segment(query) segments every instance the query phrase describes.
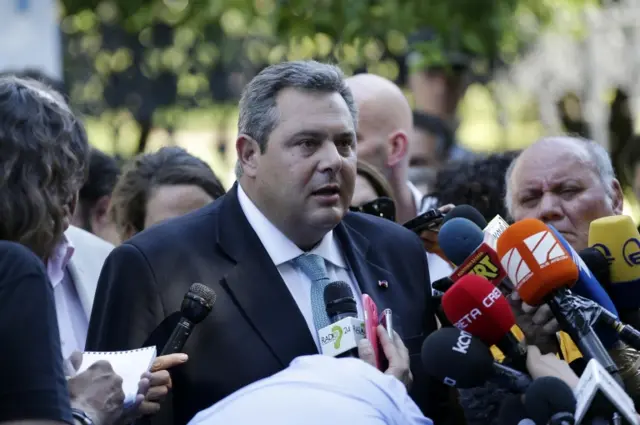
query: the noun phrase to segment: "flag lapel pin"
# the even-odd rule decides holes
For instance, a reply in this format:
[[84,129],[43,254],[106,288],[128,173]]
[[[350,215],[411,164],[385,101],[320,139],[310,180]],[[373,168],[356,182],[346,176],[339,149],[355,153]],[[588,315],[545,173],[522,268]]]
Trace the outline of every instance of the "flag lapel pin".
[[388,281],[384,280],[379,280],[378,282],[378,286],[381,288],[385,289],[389,287]]

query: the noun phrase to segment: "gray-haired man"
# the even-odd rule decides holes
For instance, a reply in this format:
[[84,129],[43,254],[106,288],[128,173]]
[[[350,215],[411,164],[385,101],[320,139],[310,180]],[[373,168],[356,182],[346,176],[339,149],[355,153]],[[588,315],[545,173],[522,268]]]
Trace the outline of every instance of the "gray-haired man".
[[[158,225],[132,238],[112,252],[103,269],[89,331],[88,347],[97,350],[114,350],[138,347],[173,312],[179,310],[183,295],[194,281],[214,288],[218,298],[211,314],[196,330],[184,349],[190,354],[190,363],[174,371],[173,413],[159,414],[164,423],[185,424],[198,412],[242,387],[284,369],[297,356],[319,353],[318,329],[329,323],[322,298],[323,288],[332,281],[343,281],[350,287],[357,302],[358,316],[363,317],[361,293],[370,294],[380,310],[390,308],[398,313],[398,329],[411,357],[416,401],[426,409],[430,400],[419,364],[419,352],[424,336],[436,328],[424,282],[430,278],[421,243],[413,233],[387,220],[348,212],[356,175],[356,137],[357,109],[339,68],[312,61],[286,62],[266,68],[247,85],[240,102],[239,135],[236,142],[238,182],[227,194],[210,205],[185,216]],[[407,355],[405,382],[411,381]],[[164,338],[168,338],[172,326],[167,326]]]

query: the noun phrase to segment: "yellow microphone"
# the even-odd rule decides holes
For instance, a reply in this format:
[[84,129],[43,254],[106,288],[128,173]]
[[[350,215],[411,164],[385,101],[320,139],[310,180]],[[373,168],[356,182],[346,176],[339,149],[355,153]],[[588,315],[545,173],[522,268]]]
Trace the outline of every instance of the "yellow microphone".
[[602,253],[609,263],[610,278],[611,284],[609,289],[610,295],[617,308],[626,310],[640,308],[640,234],[631,217],[623,215],[617,215],[594,220],[590,225],[588,244]]

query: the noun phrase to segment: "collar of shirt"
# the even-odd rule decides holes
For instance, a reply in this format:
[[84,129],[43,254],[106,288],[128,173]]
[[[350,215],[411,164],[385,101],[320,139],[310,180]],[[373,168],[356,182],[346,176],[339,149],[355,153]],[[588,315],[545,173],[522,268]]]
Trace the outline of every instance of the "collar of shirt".
[[70,260],[73,254],[75,249],[71,242],[63,235],[62,239],[55,248],[52,255],[47,262],[47,273],[53,288],[54,288],[64,279],[64,271]]
[[420,210],[422,202],[423,195],[420,191],[411,181],[407,181],[406,183],[410,190],[414,199],[414,203],[416,207],[416,215],[420,214],[421,212]]
[[[277,267],[290,261],[305,253],[282,233],[276,226],[272,224],[249,198],[239,184],[238,187],[238,199],[241,207],[249,223],[258,236],[268,254],[275,265]],[[320,243],[309,252],[320,256],[332,264],[343,269],[348,269],[339,249],[338,242],[334,237],[333,231],[329,231],[323,238]]]

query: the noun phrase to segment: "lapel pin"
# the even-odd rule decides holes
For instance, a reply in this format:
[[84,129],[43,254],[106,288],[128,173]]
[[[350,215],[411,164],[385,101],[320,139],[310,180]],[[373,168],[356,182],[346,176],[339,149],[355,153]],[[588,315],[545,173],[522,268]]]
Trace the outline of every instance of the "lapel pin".
[[385,289],[388,288],[389,285],[387,281],[385,280],[379,280],[378,282],[378,286]]

